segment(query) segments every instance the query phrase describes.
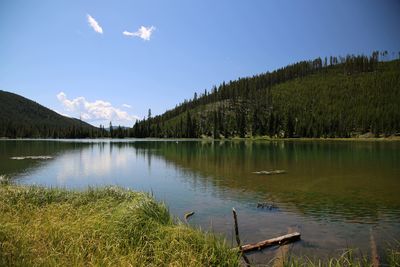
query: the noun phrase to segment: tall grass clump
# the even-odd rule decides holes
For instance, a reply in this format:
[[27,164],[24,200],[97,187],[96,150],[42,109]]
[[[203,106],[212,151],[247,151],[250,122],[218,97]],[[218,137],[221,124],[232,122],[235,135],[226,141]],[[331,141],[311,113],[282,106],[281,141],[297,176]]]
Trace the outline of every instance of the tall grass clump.
[[9,181],[7,177],[8,176],[2,175],[0,175],[0,185],[5,185],[9,183]]
[[400,267],[400,241],[396,240],[395,239],[395,243],[391,248],[387,249],[387,255],[389,267],[390,266]]
[[214,235],[194,229],[173,220],[164,204],[157,202],[148,194],[136,192],[114,187],[99,189],[89,189],[82,192],[59,189],[49,189],[32,186],[17,186],[2,182],[0,186],[0,266],[162,266],[239,266],[238,254],[230,250],[226,243]]
[[390,248],[387,252],[385,263],[379,262],[373,259],[369,256],[363,255],[359,253],[355,253],[354,249],[347,249],[338,257],[330,258],[322,260],[323,259],[314,259],[307,257],[301,257],[293,255],[290,255],[285,258],[283,264],[284,267],[370,267],[381,266],[400,267],[400,252],[399,248]]

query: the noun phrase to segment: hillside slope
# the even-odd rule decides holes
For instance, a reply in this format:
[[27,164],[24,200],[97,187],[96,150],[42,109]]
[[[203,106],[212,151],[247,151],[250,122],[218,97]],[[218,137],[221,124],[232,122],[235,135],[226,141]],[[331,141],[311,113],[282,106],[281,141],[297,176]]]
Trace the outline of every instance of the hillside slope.
[[0,137],[18,138],[22,137],[37,138],[39,137],[44,138],[63,138],[88,137],[96,135],[98,128],[76,119],[65,117],[35,102],[16,94],[0,90]]
[[376,53],[370,57],[354,56],[333,60],[329,65],[320,59],[297,63],[273,72],[236,80],[213,88],[210,93],[206,92],[199,97],[195,96],[191,101],[186,100],[181,104],[161,115],[138,122],[132,130],[134,137],[193,137],[210,136],[215,138],[224,137],[267,136],[290,137],[348,137],[372,132],[375,136],[400,134],[400,60],[379,63]]

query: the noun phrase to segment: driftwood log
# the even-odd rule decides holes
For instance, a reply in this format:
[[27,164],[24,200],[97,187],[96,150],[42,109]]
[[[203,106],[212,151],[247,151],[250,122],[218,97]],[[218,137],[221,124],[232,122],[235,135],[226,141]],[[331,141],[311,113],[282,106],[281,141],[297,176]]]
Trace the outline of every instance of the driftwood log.
[[[283,245],[278,249],[277,249],[275,254],[274,261],[272,267],[283,267],[285,266],[285,262],[287,258],[287,255],[289,251],[289,246],[287,245]],[[295,231],[290,227],[288,227],[288,233],[292,233]]]
[[259,171],[253,172],[253,174],[268,175],[284,174],[287,172],[284,170],[272,170],[270,171]]
[[277,245],[281,245],[296,241],[300,239],[301,234],[297,232],[292,233],[288,234],[285,235],[270,239],[261,241],[256,243],[248,244],[240,246],[240,250],[243,252],[246,252],[254,250],[259,250],[269,246]]

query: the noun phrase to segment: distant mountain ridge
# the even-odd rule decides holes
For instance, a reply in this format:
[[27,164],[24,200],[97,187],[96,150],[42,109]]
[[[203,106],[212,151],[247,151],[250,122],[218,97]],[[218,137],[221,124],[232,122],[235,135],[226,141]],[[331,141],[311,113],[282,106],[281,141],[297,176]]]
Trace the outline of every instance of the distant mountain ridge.
[[47,108],[37,103],[22,96],[13,93],[0,90],[0,137],[19,138],[77,138],[94,137],[98,135],[99,129],[87,123],[77,119],[63,116],[54,111]]
[[126,137],[187,138],[209,137],[220,138],[265,136],[290,138],[295,137],[327,137],[378,136],[400,135],[400,59],[382,62],[378,60],[379,53],[375,52],[370,56],[348,56],[344,58],[317,59],[299,62],[274,71],[223,83],[199,95],[195,93],[193,99],[187,100],[161,115],[152,117],[150,109],[148,118],[135,123],[133,128],[114,126],[107,128],[97,128],[80,120],[63,116],[35,102],[16,94],[0,90],[0,137],[17,138],[94,138],[101,137],[122,138]]
[[400,60],[379,61],[380,52],[374,52],[370,57],[349,55],[345,57],[333,57],[299,62],[274,71],[223,83],[199,95],[195,94],[192,99],[187,100],[161,115],[145,119],[136,123],[132,130],[132,137],[161,137],[184,138],[211,137],[215,138],[228,137],[250,137],[255,136],[290,137],[346,137],[359,136],[367,133],[376,136],[400,134]]

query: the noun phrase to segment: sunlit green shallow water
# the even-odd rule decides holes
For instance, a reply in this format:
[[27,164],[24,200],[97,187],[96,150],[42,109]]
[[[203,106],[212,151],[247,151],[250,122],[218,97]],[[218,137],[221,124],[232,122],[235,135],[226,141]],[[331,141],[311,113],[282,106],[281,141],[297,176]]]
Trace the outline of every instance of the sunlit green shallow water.
[[[240,235],[244,243],[258,241],[293,231],[300,231],[303,239],[289,247],[293,254],[323,257],[338,256],[344,248],[357,248],[366,255],[371,253],[371,242],[375,242],[379,253],[383,257],[387,248],[400,241],[400,142],[356,141],[288,141],[265,142],[233,141],[128,140],[1,140],[0,145],[0,175],[7,175],[16,183],[75,188],[84,188],[91,186],[116,185],[154,193],[157,199],[165,201],[174,215],[182,218],[186,211],[195,211],[195,215],[190,218],[190,224],[222,234],[232,243],[233,222],[231,212],[233,206],[238,211]],[[254,262],[268,262],[278,250],[270,249],[249,255]],[[252,173],[263,170],[285,170],[286,174],[272,175],[262,175]],[[257,209],[257,202],[274,203],[274,208]],[[51,159],[11,159],[25,156],[51,156]]]

